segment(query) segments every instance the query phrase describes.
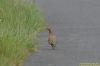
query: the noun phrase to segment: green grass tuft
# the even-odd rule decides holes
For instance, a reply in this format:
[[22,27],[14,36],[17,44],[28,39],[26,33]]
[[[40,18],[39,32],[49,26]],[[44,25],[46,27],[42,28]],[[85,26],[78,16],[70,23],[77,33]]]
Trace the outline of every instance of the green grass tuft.
[[37,36],[37,33],[43,30],[44,28],[44,20],[40,13],[38,9],[35,5],[30,2],[26,2],[25,0],[0,0],[0,66],[14,66],[19,63],[20,63],[20,62],[27,54],[30,50],[36,50],[36,46],[37,42],[36,40]]

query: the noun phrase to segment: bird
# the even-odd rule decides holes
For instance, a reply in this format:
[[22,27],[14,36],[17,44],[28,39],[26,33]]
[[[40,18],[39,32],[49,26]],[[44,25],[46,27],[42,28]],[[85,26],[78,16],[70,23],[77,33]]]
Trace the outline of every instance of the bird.
[[50,46],[51,44],[52,49],[55,50],[56,44],[56,37],[50,27],[47,27],[48,33],[48,42]]

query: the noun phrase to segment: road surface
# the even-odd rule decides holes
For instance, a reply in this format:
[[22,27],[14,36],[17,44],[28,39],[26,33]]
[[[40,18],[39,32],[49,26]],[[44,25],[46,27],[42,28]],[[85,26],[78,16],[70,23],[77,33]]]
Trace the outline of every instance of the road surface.
[[24,62],[24,66],[79,66],[80,63],[100,63],[100,0],[37,0],[37,4],[41,9],[45,17],[46,23],[51,24],[49,25],[53,26],[53,31],[54,29],[56,36],[57,34],[57,39],[58,41],[56,50],[51,50],[51,47],[48,45],[47,40],[47,31],[44,32],[38,35],[39,39],[38,38],[39,43],[38,52],[34,53],[32,53],[26,58]]

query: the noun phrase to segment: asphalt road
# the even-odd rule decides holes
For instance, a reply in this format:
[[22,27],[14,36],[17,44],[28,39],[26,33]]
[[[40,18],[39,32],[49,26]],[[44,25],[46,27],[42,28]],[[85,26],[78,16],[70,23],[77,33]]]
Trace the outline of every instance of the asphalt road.
[[44,16],[45,16],[46,22],[52,26],[54,30],[56,35],[57,35],[57,39],[58,41],[56,50],[51,50],[51,47],[48,45],[47,40],[47,31],[46,31],[43,33],[39,34],[39,43],[38,52],[34,54],[35,53],[30,54],[29,57],[26,58],[24,62],[24,66],[79,66],[80,63],[100,63],[100,0],[37,0],[37,3],[39,7],[40,7],[42,11]]

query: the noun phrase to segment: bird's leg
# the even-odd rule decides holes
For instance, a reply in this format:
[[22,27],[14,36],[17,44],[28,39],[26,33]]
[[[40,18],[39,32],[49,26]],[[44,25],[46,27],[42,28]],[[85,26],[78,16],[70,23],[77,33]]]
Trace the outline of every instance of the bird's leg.
[[55,50],[55,47],[52,43],[51,45],[53,50]]

